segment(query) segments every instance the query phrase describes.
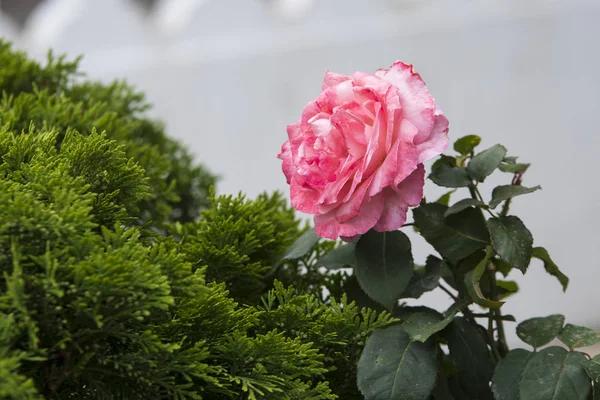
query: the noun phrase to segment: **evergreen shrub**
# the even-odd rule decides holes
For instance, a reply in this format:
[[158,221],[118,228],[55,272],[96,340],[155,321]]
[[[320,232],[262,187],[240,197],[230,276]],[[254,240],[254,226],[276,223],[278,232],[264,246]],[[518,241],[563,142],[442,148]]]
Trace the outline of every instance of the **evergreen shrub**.
[[337,245],[333,242],[310,242],[301,256],[280,258],[291,243],[312,231],[302,225],[280,194],[262,194],[255,199],[218,195],[212,189],[218,178],[196,162],[181,144],[166,135],[161,124],[144,116],[148,106],[142,95],[123,82],[104,84],[82,80],[77,63],[50,56],[45,66],[33,61],[6,42],[0,42],[0,317],[0,399],[363,399],[356,385],[356,367],[365,342],[373,330],[386,327],[394,320],[387,312],[365,308],[364,295],[345,295],[345,287],[357,283],[347,274],[332,276],[320,272],[317,260]]

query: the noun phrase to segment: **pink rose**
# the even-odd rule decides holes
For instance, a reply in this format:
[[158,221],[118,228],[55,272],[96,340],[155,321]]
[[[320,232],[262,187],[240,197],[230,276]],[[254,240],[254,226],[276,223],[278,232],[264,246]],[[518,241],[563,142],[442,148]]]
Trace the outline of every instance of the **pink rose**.
[[292,206],[297,210],[314,215],[315,230],[318,235],[332,239],[343,238],[347,240],[372,228],[378,231],[394,231],[406,222],[407,208],[417,206],[423,197],[424,175],[423,162],[444,152],[448,144],[448,120],[437,106],[420,76],[414,72],[412,65],[397,61],[388,69],[382,69],[373,74],[358,72],[348,76],[326,72],[321,93],[305,107],[298,122],[287,127],[288,138],[278,156],[283,162],[282,168],[290,188]]

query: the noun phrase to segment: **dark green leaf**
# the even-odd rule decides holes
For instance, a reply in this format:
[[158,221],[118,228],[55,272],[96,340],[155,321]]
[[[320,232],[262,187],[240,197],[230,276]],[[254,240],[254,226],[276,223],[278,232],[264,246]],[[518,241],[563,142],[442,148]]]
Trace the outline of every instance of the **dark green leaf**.
[[[514,281],[496,280],[496,287],[495,291],[499,301],[503,300],[508,297],[514,294],[518,291],[518,284]],[[480,282],[481,291],[484,297],[491,300],[492,294],[492,288],[491,284],[490,277],[491,272],[486,272]]]
[[446,261],[442,261],[441,267],[440,271],[442,279],[455,290],[458,290],[458,285],[455,279],[451,269],[447,262]]
[[508,297],[513,294],[517,293],[519,291],[519,287],[516,281],[511,281],[497,280],[498,291],[499,297],[500,299],[504,299]]
[[366,400],[418,400],[427,399],[431,393],[436,381],[437,374],[436,361],[436,351],[433,343],[428,342],[424,343],[411,341],[407,333],[397,324],[384,329],[376,330],[367,341],[358,364],[357,375],[357,383]]
[[[468,297],[470,300],[471,297],[468,291],[465,283],[465,279],[467,274],[475,269],[478,264],[485,258],[485,250],[477,250],[477,251],[464,258],[454,265],[450,267],[454,282],[456,286],[456,290],[463,296]],[[485,285],[486,279],[481,283]]]
[[532,353],[523,349],[516,349],[509,352],[497,365],[492,380],[492,390],[496,400],[520,400],[519,395],[519,384],[521,376]]
[[521,340],[535,348],[538,348],[549,343],[558,336],[562,329],[564,324],[564,316],[562,315],[556,314],[545,317],[538,317],[529,319],[524,321],[517,326],[517,334]]
[[594,382],[600,384],[600,354],[598,354],[591,359],[584,362],[583,365],[590,378],[594,380]]
[[485,398],[492,398],[489,383],[493,373],[493,365],[486,341],[482,335],[481,331],[477,324],[468,321],[462,317],[456,317],[446,330],[444,331],[450,354],[450,358],[459,371],[459,376],[461,385],[472,399]]
[[[457,280],[460,294],[467,297],[472,300],[475,297],[471,287],[468,287],[468,282],[472,277],[475,270],[482,262],[486,256],[485,251],[479,250],[461,261],[453,270],[455,279]],[[490,292],[489,277],[488,273],[484,271],[484,277],[479,280],[479,286],[481,290],[480,296],[484,298],[489,298],[491,294]]]
[[343,291],[347,296],[349,302],[353,302],[360,308],[367,308],[378,311],[382,311],[386,310],[383,306],[369,297],[360,286],[356,277],[356,275],[348,276],[344,283],[343,287]]
[[287,248],[281,258],[281,260],[292,260],[300,258],[308,254],[312,249],[315,244],[319,241],[320,237],[315,233],[314,229],[311,228],[304,233],[291,245]]
[[600,400],[600,354],[595,356],[590,360],[586,360],[583,364],[583,366],[586,371],[588,375],[593,381],[593,394],[590,398],[590,400]]
[[[448,377],[448,387],[451,394],[455,400],[473,400],[470,396],[466,394],[462,387],[460,383],[459,377],[454,374]],[[488,400],[483,398],[480,400]],[[491,392],[489,395],[492,396]],[[446,400],[448,399],[443,399]]]
[[330,270],[340,269],[346,267],[355,267],[355,253],[356,243],[346,243],[334,249],[322,257],[318,261],[318,266],[322,266]]
[[433,400],[458,400],[453,395],[450,390],[449,385],[449,378],[442,364],[438,369],[438,375],[436,383],[431,395]]
[[503,314],[500,319],[504,321],[516,322],[516,320],[514,316],[510,314]]
[[424,293],[432,290],[437,287],[441,276],[441,265],[442,261],[438,258],[430,255],[427,259],[426,264],[422,272],[420,269],[416,269],[407,288],[401,296],[403,298],[419,298]]
[[496,145],[479,153],[472,158],[467,166],[467,170],[471,177],[479,182],[483,182],[487,176],[488,176],[499,166],[506,154],[506,148],[501,145]]
[[532,253],[533,238],[530,232],[519,218],[515,216],[501,216],[497,218],[490,218],[487,222],[491,240],[494,249],[500,257],[511,265],[519,269],[525,273],[529,264]]
[[526,164],[506,163],[508,164],[500,164],[499,169],[503,172],[511,173],[515,173],[524,172],[531,165],[529,164],[524,163]]
[[355,253],[356,261],[355,271],[359,284],[368,295],[388,309],[390,309],[396,304],[398,299],[407,287],[413,274],[414,266],[410,240],[402,231],[384,232],[378,232],[371,230],[358,240]]
[[493,261],[497,271],[503,274],[504,277],[507,277],[513,267],[511,265],[499,258],[495,258]]
[[478,207],[484,207],[485,203],[475,199],[470,198],[466,198],[457,202],[453,205],[445,212],[444,216],[447,217],[450,215],[455,214],[468,208],[473,206]]
[[476,303],[485,307],[498,308],[502,306],[503,302],[493,301],[485,298],[481,291],[480,285],[479,283],[483,275],[487,269],[487,267],[494,254],[492,247],[487,245],[485,257],[479,262],[475,268],[467,273],[464,279],[467,290],[470,296]]
[[590,346],[597,344],[600,340],[600,333],[586,327],[569,324],[566,324],[558,336],[558,339],[571,349]]
[[502,202],[509,199],[517,196],[526,194],[531,193],[542,188],[540,185],[530,188],[518,185],[502,185],[494,188],[492,192],[492,198],[489,204],[490,208],[494,209]]
[[463,137],[462,137],[455,141],[454,146],[454,150],[462,155],[466,155],[472,152],[474,148],[480,144],[481,140],[480,136],[474,135],[468,135]]
[[447,206],[449,205],[450,198],[452,194],[457,190],[455,189],[448,192],[443,195],[437,200],[434,202],[437,203]]
[[443,256],[453,262],[457,262],[477,250],[485,247],[489,242],[489,237],[482,214],[479,210],[469,208],[445,218],[444,214],[448,208],[440,204],[433,203],[429,203],[413,209],[415,223],[420,229],[421,235]]
[[430,179],[439,186],[455,188],[468,186],[471,182],[467,170],[463,167],[458,167],[456,164],[456,158],[443,155],[432,165],[432,170],[429,176]]
[[583,367],[586,357],[580,352],[570,352],[561,347],[553,346],[532,354],[524,369],[520,383],[520,399],[527,400],[586,400],[591,392],[591,383]]
[[542,247],[534,247],[532,253],[532,257],[537,258],[543,261],[545,269],[550,275],[554,276],[558,279],[562,286],[564,291],[566,291],[569,282],[569,278],[559,270],[558,266],[554,262],[549,255],[546,249]]
[[401,307],[393,313],[393,316],[402,320],[402,327],[409,336],[411,340],[416,341],[424,342],[434,334],[444,329],[452,320],[458,311],[457,307],[451,310],[445,316],[434,310],[427,307],[419,306],[417,307]]

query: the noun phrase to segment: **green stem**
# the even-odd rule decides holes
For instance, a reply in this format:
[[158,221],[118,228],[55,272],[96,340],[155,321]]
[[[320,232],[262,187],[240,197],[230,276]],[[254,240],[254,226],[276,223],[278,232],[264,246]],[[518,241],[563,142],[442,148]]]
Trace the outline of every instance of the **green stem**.
[[[513,178],[511,185],[516,186],[520,186],[522,183],[523,175],[526,171],[521,171],[523,172],[516,173]],[[508,215],[510,205],[512,198],[509,198],[504,202],[503,207],[500,213],[501,216],[505,216]]]
[[483,202],[484,202],[483,198],[477,186],[475,184],[473,187],[475,195],[476,196],[475,199],[480,201]]
[[502,209],[500,213],[501,216],[505,216],[508,214],[511,200],[513,199],[511,197],[504,202]]
[[468,187],[471,197],[476,200],[479,200],[476,193],[476,187],[474,185],[470,184]]
[[[501,312],[499,308],[493,309],[490,308],[488,318],[488,332],[491,342],[491,346],[494,356],[498,359],[505,356],[507,349],[505,334]],[[496,272],[495,267],[489,271],[491,298],[492,301],[498,301]],[[469,190],[472,198],[483,202],[483,198],[476,185],[469,185]],[[496,342],[494,338],[493,325],[495,321],[498,332],[498,341]],[[490,210],[486,210],[494,217],[494,215]]]
[[451,297],[454,302],[458,301],[458,298],[447,288],[441,284],[438,284],[438,287],[444,291],[447,294]]
[[498,336],[498,348],[501,355],[503,358],[507,354],[509,349],[507,344],[505,332],[502,317],[502,313],[500,307],[495,310],[496,316],[496,320],[495,318],[497,328]]
[[[466,318],[472,321],[475,321],[475,317],[474,315],[468,307],[468,305],[463,306],[460,310]],[[438,287],[451,297],[454,302],[457,303],[461,300],[460,299],[450,291],[450,290],[440,283]]]
[[492,348],[492,353],[496,361],[500,361],[503,358],[499,351],[498,347],[494,341],[493,335],[492,335],[490,336],[489,337],[489,343],[491,350]]
[[[486,203],[483,199],[483,197],[480,192],[476,184],[474,187],[473,185],[473,191],[471,194],[473,198],[480,201],[485,204]],[[482,208],[487,212],[493,217],[495,218],[497,216],[486,206],[486,207]]]
[[[485,201],[484,201],[482,196],[476,185],[469,185],[469,190],[472,198],[476,200],[478,200],[485,204]],[[492,211],[487,207],[482,208],[487,212],[493,217],[496,217]]]
[[[498,300],[497,287],[497,283],[495,274],[495,270],[489,270],[488,273],[490,284],[490,296],[492,300],[497,302]],[[490,308],[490,313],[489,324],[492,325],[494,320],[497,315],[496,310],[499,310]],[[493,327],[491,332],[493,338]]]
[[[504,357],[508,351],[508,347],[506,343],[506,339],[501,310],[499,307],[494,309],[490,309],[491,316],[490,317],[490,323],[495,320],[498,335],[498,339],[495,343],[495,346],[499,353],[501,357]],[[498,301],[497,284],[496,276],[496,272],[495,267],[493,270],[489,271],[491,291],[491,297],[493,301]]]

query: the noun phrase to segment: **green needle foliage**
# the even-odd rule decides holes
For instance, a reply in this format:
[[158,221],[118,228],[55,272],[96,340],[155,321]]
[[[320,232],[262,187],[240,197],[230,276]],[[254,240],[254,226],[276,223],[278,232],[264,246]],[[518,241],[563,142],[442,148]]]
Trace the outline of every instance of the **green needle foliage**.
[[102,132],[122,146],[127,157],[134,159],[145,172],[149,195],[140,197],[136,203],[128,203],[127,207],[140,209],[135,218],[142,224],[151,221],[156,228],[169,221],[191,221],[197,219],[200,211],[208,206],[207,199],[209,187],[215,184],[216,178],[203,167],[195,164],[190,155],[182,145],[165,135],[162,125],[145,117],[142,113],[150,107],[144,100],[144,96],[122,82],[115,82],[109,85],[81,81],[77,65],[79,61],[67,62],[63,57],[56,59],[50,54],[47,64],[43,66],[27,58],[23,53],[12,50],[10,44],[0,40],[0,89],[2,96],[0,103],[0,120],[3,126],[16,133],[28,132],[32,125],[44,132],[57,131],[57,146],[59,146],[68,130],[75,130],[85,137],[95,131]]
[[299,400],[362,399],[354,378],[361,352],[371,333],[395,321],[389,313],[357,306],[343,288],[353,283],[349,274],[327,274],[317,261],[337,244],[315,240],[300,257],[281,260],[281,255],[306,231],[280,194],[263,194],[252,200],[239,196],[218,196],[210,190],[216,177],[193,161],[180,144],[166,136],[160,125],[146,118],[143,97],[121,82],[108,85],[78,81],[77,63],[51,58],[44,67],[0,41],[0,250],[0,399],[236,399]]

